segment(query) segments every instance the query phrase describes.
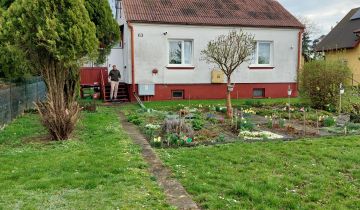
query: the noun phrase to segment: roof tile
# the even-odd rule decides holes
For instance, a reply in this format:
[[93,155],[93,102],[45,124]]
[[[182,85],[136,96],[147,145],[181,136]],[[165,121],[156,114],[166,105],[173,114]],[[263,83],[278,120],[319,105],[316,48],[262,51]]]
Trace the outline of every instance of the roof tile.
[[126,20],[134,22],[153,23],[180,24],[199,25],[215,25],[238,26],[261,27],[280,27],[303,28],[303,26],[300,22],[275,0],[123,0],[123,4],[125,9]]

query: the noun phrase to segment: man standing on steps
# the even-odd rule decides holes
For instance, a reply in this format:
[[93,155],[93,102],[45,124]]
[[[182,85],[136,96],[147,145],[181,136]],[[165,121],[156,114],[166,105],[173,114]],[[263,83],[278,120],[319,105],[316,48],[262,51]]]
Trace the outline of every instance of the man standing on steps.
[[113,99],[116,100],[118,91],[119,82],[121,78],[121,76],[120,72],[116,67],[116,65],[112,65],[113,69],[109,72],[109,79],[111,87],[110,94],[110,100],[112,101]]

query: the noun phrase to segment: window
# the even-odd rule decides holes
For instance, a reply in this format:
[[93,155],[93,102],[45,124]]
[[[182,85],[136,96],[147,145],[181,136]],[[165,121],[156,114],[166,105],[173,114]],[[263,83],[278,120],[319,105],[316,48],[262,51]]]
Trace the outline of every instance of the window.
[[265,96],[265,88],[256,88],[254,89],[253,90],[253,97],[256,98],[264,98]]
[[175,99],[184,99],[184,90],[172,90],[172,98]]
[[120,19],[122,18],[121,14],[122,12],[122,8],[121,1],[119,0],[115,0],[116,17],[116,19]]
[[273,45],[272,42],[264,41],[260,41],[255,43],[255,51],[253,57],[253,64],[258,65],[272,65],[272,57],[273,57],[272,53],[272,49]]
[[190,40],[170,40],[169,43],[169,64],[172,65],[190,65],[193,63],[192,62],[193,52],[192,54],[193,48],[192,41]]

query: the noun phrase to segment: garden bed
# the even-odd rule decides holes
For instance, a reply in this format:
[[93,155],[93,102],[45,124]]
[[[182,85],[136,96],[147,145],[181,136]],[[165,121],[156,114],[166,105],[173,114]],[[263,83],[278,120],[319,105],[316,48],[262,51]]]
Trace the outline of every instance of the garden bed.
[[247,103],[242,104],[234,107],[234,114],[232,119],[226,119],[226,108],[220,105],[208,104],[204,103],[187,106],[181,104],[163,107],[158,110],[152,109],[141,109],[131,112],[126,112],[128,121],[138,125],[151,144],[156,147],[168,147],[191,146],[215,144],[219,144],[237,141],[255,141],[278,140],[295,140],[299,138],[308,138],[337,135],[345,135],[360,134],[360,124],[351,123],[347,120],[337,124],[337,117],[334,113],[327,111],[308,108],[299,103],[289,107],[289,104],[283,103],[269,105],[251,100]]

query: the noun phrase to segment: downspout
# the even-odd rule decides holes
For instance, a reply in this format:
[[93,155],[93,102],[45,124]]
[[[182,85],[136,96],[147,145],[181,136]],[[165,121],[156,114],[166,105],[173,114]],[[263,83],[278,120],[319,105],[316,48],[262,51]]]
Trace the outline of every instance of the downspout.
[[302,49],[302,35],[304,31],[304,29],[301,29],[298,34],[298,58],[297,71],[299,75],[301,65],[301,61]]
[[135,90],[136,85],[135,84],[135,66],[134,64],[135,60],[134,55],[135,57],[134,40],[134,30],[133,25],[129,22],[128,21],[128,26],[130,30],[131,36],[131,71],[132,85],[132,89],[133,93],[137,92]]

